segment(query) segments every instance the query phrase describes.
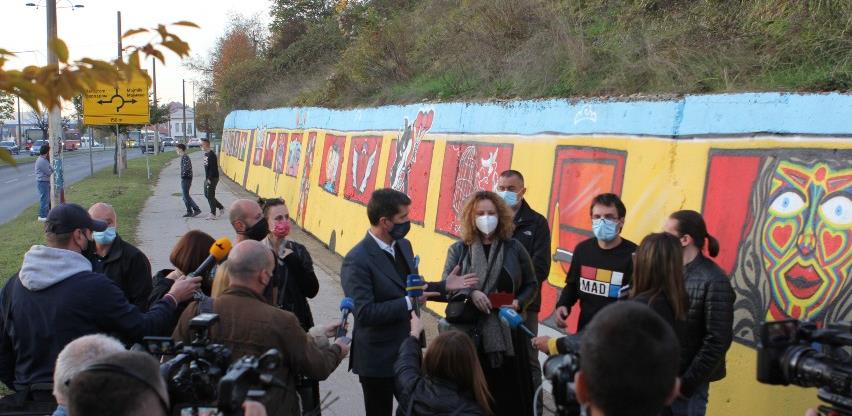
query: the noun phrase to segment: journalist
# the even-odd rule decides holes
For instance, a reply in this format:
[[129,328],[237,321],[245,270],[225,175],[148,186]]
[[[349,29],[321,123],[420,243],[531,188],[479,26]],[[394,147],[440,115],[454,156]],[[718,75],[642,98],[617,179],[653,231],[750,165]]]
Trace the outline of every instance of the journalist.
[[461,214],[461,239],[449,247],[444,269],[445,276],[456,267],[463,273],[475,273],[479,278],[479,283],[471,289],[466,291],[475,310],[467,320],[453,320],[448,316],[447,320],[454,328],[467,332],[476,341],[481,367],[494,400],[494,412],[499,415],[518,415],[531,414],[533,402],[533,381],[529,359],[529,341],[518,331],[511,330],[499,317],[500,307],[510,307],[522,313],[527,304],[534,298],[537,285],[536,277],[530,256],[520,242],[512,238],[513,224],[513,213],[500,196],[490,191],[480,191],[473,194],[466,203]]
[[99,358],[109,354],[125,351],[124,347],[117,339],[101,334],[94,334],[78,338],[66,345],[58,355],[54,372],[54,380],[53,393],[58,405],[52,416],[64,416],[68,415],[69,381],[84,368]]
[[20,271],[7,281],[0,295],[0,380],[16,393],[0,399],[0,410],[26,409],[46,400],[52,402],[52,377],[57,356],[63,347],[80,336],[96,333],[114,333],[128,343],[141,340],[143,336],[159,332],[172,323],[176,308],[179,303],[190,298],[199,285],[199,279],[189,279],[176,283],[166,296],[145,313],[129,303],[120,288],[106,276],[91,271],[91,264],[81,253],[88,245],[93,231],[103,231],[108,227],[105,223],[93,220],[85,209],[75,204],[63,204],[51,209],[44,228],[47,245],[34,245],[25,255]]
[[166,384],[160,373],[159,363],[149,353],[124,351],[103,356],[91,362],[69,380],[69,415],[74,416],[166,416],[170,414],[169,400]]
[[686,333],[682,346],[681,374],[682,382],[680,395],[671,407],[676,416],[704,416],[709,398],[709,383],[726,377],[725,356],[731,344],[733,335],[733,306],[735,295],[729,279],[721,268],[703,254],[705,246],[710,257],[715,257],[719,252],[719,242],[708,233],[705,221],[697,211],[683,210],[671,214],[664,227],[664,231],[677,237],[683,247],[685,271],[685,286],[689,299],[689,307],[687,315]]
[[152,291],[151,268],[149,260],[143,252],[122,238],[117,232],[118,220],[115,210],[111,205],[100,202],[91,206],[88,211],[92,219],[107,223],[107,229],[101,232],[93,232],[94,244],[90,244],[85,254],[92,264],[92,272],[102,273],[118,284],[130,302],[144,312],[149,306],[148,299]]
[[621,302],[605,307],[596,314],[586,327],[580,342],[579,359],[580,369],[575,376],[576,398],[588,416],[613,416],[620,415],[643,416],[657,416],[673,401],[679,392],[678,369],[679,343],[669,324],[647,306],[636,302]]
[[[220,322],[211,328],[210,338],[215,342],[223,344],[232,350],[231,359],[235,361],[247,355],[259,356],[272,347],[282,352],[283,359],[277,376],[288,385],[286,389],[276,387],[271,389],[263,401],[270,415],[300,415],[298,398],[293,388],[296,374],[300,374],[320,380],[327,378],[349,352],[348,342],[338,338],[333,344],[328,342],[328,336],[333,336],[338,324],[312,328],[310,335],[302,329],[295,315],[269,304],[263,296],[264,291],[271,281],[275,264],[272,252],[258,241],[244,241],[234,246],[229,255],[228,263],[230,286],[213,301],[213,312],[219,315]],[[199,313],[197,302],[192,302],[183,313],[173,335],[176,341],[191,342],[191,333],[188,322]]]
[[399,355],[394,366],[396,390],[399,401],[397,416],[420,416],[454,414],[463,415],[492,415],[490,403],[492,399],[484,375],[480,366],[476,349],[468,336],[460,331],[447,331],[442,333],[432,341],[427,350],[425,356],[421,358],[420,338],[424,328],[418,316],[412,312],[409,337],[405,339],[400,347]]

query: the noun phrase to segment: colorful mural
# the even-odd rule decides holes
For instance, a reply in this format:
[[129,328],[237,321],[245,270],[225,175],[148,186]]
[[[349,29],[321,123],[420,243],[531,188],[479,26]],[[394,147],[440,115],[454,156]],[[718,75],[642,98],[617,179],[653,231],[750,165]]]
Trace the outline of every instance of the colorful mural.
[[[526,202],[548,218],[551,227],[553,268],[542,290],[541,330],[558,333],[551,318],[575,245],[590,236],[589,201],[601,191],[620,194],[628,209],[623,235],[636,243],[649,233],[660,231],[667,214],[683,208],[701,211],[722,248],[715,260],[730,276],[736,293],[734,343],[728,354],[728,377],[711,385],[709,415],[737,414],[745,407],[758,414],[798,414],[815,403],[814,390],[764,386],[755,382],[754,336],[761,321],[787,318],[814,319],[822,324],[852,320],[852,285],[848,278],[852,261],[852,124],[852,96],[833,94],[802,95],[769,93],[715,96],[689,96],[670,101],[547,101],[482,104],[463,103],[437,104],[427,111],[415,105],[344,111],[319,109],[286,109],[234,112],[226,122],[221,162],[225,173],[262,196],[277,194],[296,201],[295,217],[301,226],[343,254],[358,242],[368,226],[364,205],[377,183],[405,192],[412,198],[411,219],[424,227],[414,227],[409,236],[422,262],[421,271],[429,281],[439,278],[448,247],[459,233],[457,218],[467,196],[479,189],[493,190],[499,172],[512,167],[526,176]],[[286,175],[277,176],[277,155],[271,168],[263,166],[256,150],[250,163],[248,149],[264,148],[264,134],[258,134],[257,126],[273,126],[279,138],[300,139],[305,162],[300,170],[288,143],[283,169]],[[322,120],[322,125],[307,125],[307,120]],[[441,304],[427,304],[440,313]]]
[[431,166],[434,146],[434,141],[423,140],[431,125],[434,114],[433,110],[428,112],[419,112],[413,124],[409,124],[408,119],[404,120],[404,127],[396,139],[392,140],[385,183],[385,187],[395,189],[408,195],[417,195],[420,197],[413,200],[409,215],[412,221],[422,225],[425,218],[426,201],[428,194],[429,170]]
[[288,135],[287,133],[271,133],[272,136],[276,138],[273,148],[275,150],[274,165],[273,171],[279,174],[282,173],[284,164],[285,155],[287,143]]
[[287,152],[286,175],[293,177],[296,177],[298,173],[298,166],[301,155],[302,143],[302,133],[294,133],[290,136],[290,140],[287,146],[288,151]]
[[510,168],[512,157],[512,145],[508,144],[470,143],[460,142],[448,142],[444,155],[444,167],[441,173],[441,187],[438,203],[438,213],[435,230],[454,236],[459,236],[460,228],[458,220],[465,202],[470,194],[480,190],[495,190],[499,173]]
[[351,143],[350,145],[351,153],[348,159],[347,170],[349,176],[345,183],[344,190],[344,198],[366,205],[375,187],[378,164],[378,156],[381,151],[381,147],[382,137],[370,136],[356,136],[351,138]]
[[320,185],[325,191],[336,195],[339,190],[339,184],[342,171],[343,155],[345,147],[345,136],[339,136],[330,134],[326,134],[324,144],[323,159],[321,167],[319,181]]

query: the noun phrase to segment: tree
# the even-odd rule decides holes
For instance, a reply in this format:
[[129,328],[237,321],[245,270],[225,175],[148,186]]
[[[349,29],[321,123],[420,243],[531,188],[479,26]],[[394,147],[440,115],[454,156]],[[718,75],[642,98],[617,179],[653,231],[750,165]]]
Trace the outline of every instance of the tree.
[[48,118],[48,111],[32,111],[31,113],[34,124],[43,132],[42,139],[47,139],[48,135],[48,125],[49,127]]
[[12,96],[3,92],[0,92],[0,138],[2,138],[2,127],[4,124],[4,120],[13,118],[14,114],[14,100]]
[[[59,65],[29,66],[21,70],[10,70],[3,68],[9,58],[16,54],[0,47],[0,92],[16,95],[38,112],[42,108],[60,108],[63,100],[70,100],[83,92],[88,88],[94,88],[98,82],[113,83],[139,76],[149,79],[148,75],[140,69],[140,61],[152,57],[165,64],[164,51],[170,51],[182,58],[188,56],[190,46],[178,36],[170,32],[167,26],[162,24],[150,29],[142,28],[129,30],[123,34],[122,38],[128,38],[138,34],[155,34],[155,38],[138,46],[132,45],[125,48],[121,58],[109,62],[88,58],[69,63],[69,52],[66,43],[57,37],[48,42],[59,60]],[[16,161],[6,152],[0,152],[0,159],[14,165]],[[199,27],[192,22],[178,21],[171,26]]]

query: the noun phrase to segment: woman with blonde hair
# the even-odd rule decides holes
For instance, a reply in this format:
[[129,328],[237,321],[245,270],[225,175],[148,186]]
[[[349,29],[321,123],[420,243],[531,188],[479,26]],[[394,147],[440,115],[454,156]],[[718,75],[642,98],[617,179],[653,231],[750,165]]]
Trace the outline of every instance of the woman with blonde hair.
[[[500,196],[490,191],[480,191],[473,194],[464,206],[461,217],[461,239],[449,247],[443,274],[445,278],[458,266],[461,274],[474,273],[480,278],[475,288],[462,291],[468,311],[460,315],[448,314],[447,321],[452,326],[468,333],[477,349],[482,370],[494,400],[494,412],[498,415],[531,415],[533,394],[528,356],[527,340],[523,334],[512,330],[499,317],[500,307],[512,308],[521,313],[534,296],[536,280],[530,256],[521,244],[512,238],[514,225],[512,211]],[[449,308],[460,302],[456,296],[451,299]]]

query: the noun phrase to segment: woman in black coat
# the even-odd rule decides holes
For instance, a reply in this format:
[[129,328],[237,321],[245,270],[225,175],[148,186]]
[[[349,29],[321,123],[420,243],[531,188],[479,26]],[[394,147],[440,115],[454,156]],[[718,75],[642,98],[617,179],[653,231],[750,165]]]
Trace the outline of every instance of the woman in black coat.
[[433,340],[421,362],[420,338],[423,328],[420,319],[412,312],[410,336],[401,344],[398,357],[394,366],[396,395],[398,400],[397,416],[456,415],[491,415],[490,403],[491,399],[475,347],[467,335],[459,331],[445,331]]

